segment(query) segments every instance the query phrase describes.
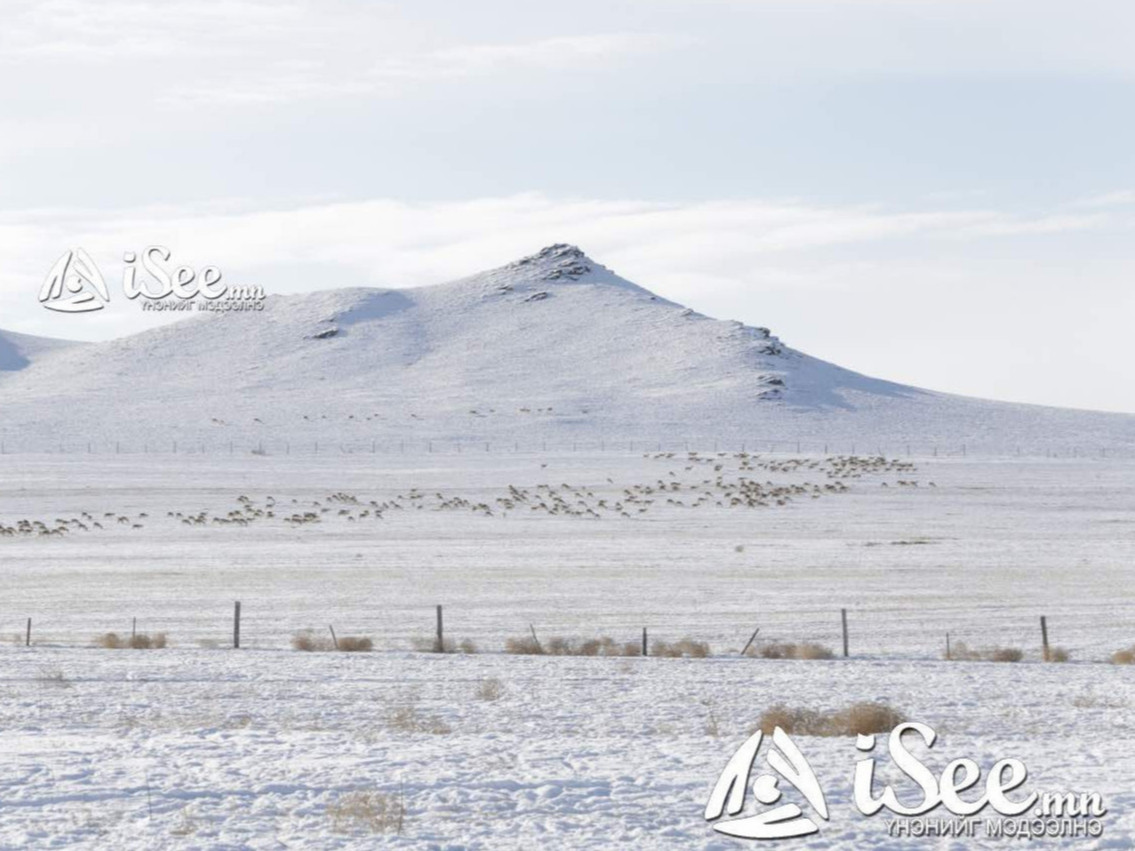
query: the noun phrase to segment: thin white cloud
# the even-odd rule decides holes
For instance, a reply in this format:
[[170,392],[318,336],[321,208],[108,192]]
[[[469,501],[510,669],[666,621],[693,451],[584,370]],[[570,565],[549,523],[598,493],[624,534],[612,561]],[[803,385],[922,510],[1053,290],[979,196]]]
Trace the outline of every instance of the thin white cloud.
[[373,72],[376,77],[434,77],[463,76],[521,67],[560,68],[571,67],[578,62],[608,61],[667,50],[692,43],[692,38],[656,33],[602,33],[591,35],[549,38],[515,44],[472,44],[432,51],[409,57],[397,57],[380,63]]
[[115,0],[93,3],[82,0],[43,0],[36,2],[13,0],[5,7],[5,25],[0,34],[0,61],[21,62],[37,59],[62,60],[71,63],[139,62],[197,56],[198,63],[214,61],[218,55],[235,55],[240,44],[244,50],[324,29],[307,4],[216,0],[172,0],[160,3]]
[[176,88],[159,99],[162,103],[226,103],[231,104],[280,103],[308,99],[392,94],[404,91],[407,85],[523,71],[574,71],[614,65],[626,60],[692,44],[692,38],[661,33],[599,33],[586,35],[554,37],[515,43],[467,44],[408,53],[393,53],[376,62],[355,66],[338,63],[284,59],[270,62],[261,73],[246,74],[241,78]]
[[[660,282],[746,280],[754,268],[777,268],[775,277],[808,287],[808,259],[813,252],[857,246],[865,256],[884,256],[894,246],[1133,227],[1131,221],[1094,211],[1079,215],[1060,213],[1028,217],[987,209],[955,211],[897,211],[865,206],[829,206],[749,200],[690,203],[555,199],[534,193],[508,197],[437,203],[410,203],[387,199],[264,210],[218,205],[209,209],[150,207],[109,213],[92,210],[27,210],[0,214],[0,268],[7,270],[0,284],[0,324],[20,328],[29,319],[43,320],[31,298],[48,266],[66,248],[81,244],[96,258],[116,263],[124,250],[166,243],[184,263],[218,264],[243,278],[278,292],[351,285],[414,286],[438,282],[503,263],[556,241],[575,241],[601,261],[658,276]],[[816,281],[819,288],[830,288],[831,280]]]
[[1120,190],[1088,197],[1074,202],[1072,206],[1090,208],[1099,208],[1135,205],[1135,190]]

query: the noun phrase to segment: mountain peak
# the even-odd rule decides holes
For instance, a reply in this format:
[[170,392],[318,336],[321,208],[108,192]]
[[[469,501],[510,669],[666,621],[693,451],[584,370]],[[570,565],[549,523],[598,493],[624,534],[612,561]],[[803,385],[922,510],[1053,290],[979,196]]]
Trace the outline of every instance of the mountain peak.
[[537,253],[520,259],[508,266],[513,269],[538,269],[540,279],[552,281],[564,279],[577,280],[592,271],[596,264],[577,246],[561,243],[557,243],[542,249]]

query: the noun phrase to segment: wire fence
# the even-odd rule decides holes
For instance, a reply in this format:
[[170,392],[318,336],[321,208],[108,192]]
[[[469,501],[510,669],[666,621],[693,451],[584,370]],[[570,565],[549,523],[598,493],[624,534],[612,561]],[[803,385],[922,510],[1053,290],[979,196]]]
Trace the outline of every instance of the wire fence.
[[1089,604],[1045,615],[997,603],[971,610],[865,609],[780,610],[744,618],[734,612],[711,618],[703,612],[633,617],[612,610],[598,615],[549,611],[526,615],[451,606],[402,607],[379,614],[362,606],[262,606],[249,600],[148,612],[139,617],[113,613],[104,603],[65,615],[36,615],[15,623],[9,614],[0,629],[9,646],[87,648],[106,646],[105,636],[111,632],[127,647],[132,636],[163,636],[167,647],[203,649],[282,650],[293,648],[333,650],[341,639],[367,639],[367,649],[377,652],[519,653],[529,655],[643,656],[671,655],[781,659],[851,659],[1098,663],[1135,662],[1135,605],[1098,611]]
[[921,458],[963,458],[967,457],[1077,459],[1135,459],[1135,445],[1098,446],[1069,443],[1034,443],[1014,445],[958,442],[929,443],[914,441],[877,441],[773,439],[698,439],[676,440],[632,439],[529,440],[437,439],[361,440],[239,440],[217,441],[190,440],[114,441],[38,441],[22,439],[0,439],[0,455],[229,456],[285,457],[289,456],[386,455],[565,454],[570,453],[605,454],[668,453],[673,452],[875,456]]

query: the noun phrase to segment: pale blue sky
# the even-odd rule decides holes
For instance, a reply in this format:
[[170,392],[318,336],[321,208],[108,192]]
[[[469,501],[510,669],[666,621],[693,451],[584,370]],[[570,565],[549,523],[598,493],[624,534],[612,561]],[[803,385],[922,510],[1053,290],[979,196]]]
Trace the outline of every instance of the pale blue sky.
[[341,285],[421,285],[497,265],[554,241],[572,241],[623,275],[704,312],[770,326],[791,345],[871,374],[951,391],[1037,402],[1135,411],[1130,324],[1135,314],[1135,54],[1135,4],[1097,0],[635,0],[561,3],[519,2],[66,2],[6,3],[0,41],[0,328],[90,339],[142,328],[136,309],[72,318],[41,310],[33,295],[56,256],[76,243],[112,265],[124,250],[162,242],[187,262],[210,263],[276,293]]

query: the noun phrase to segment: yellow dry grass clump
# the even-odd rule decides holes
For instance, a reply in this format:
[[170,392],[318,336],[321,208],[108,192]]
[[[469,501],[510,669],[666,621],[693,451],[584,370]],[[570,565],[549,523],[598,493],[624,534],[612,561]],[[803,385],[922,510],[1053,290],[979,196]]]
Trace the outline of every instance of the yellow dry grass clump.
[[752,648],[748,651],[747,655],[770,659],[815,660],[824,660],[834,658],[834,652],[829,648],[821,644],[809,642],[770,642]]
[[167,645],[168,641],[165,633],[158,633],[153,635],[143,634],[135,634],[129,637],[121,636],[112,632],[97,636],[95,643],[100,647],[106,649],[164,649]]
[[970,649],[966,643],[959,641],[952,645],[946,659],[953,661],[987,661],[1013,663],[1022,661],[1024,655],[1020,648],[1002,647],[994,647],[978,649]]
[[396,797],[376,791],[358,791],[342,795],[334,804],[327,806],[327,813],[332,822],[332,830],[339,833],[358,832],[383,833],[392,832],[398,834],[402,833],[405,815],[405,809],[401,796]]
[[329,652],[333,651],[346,652],[366,652],[373,650],[373,641],[369,637],[359,636],[345,636],[337,638],[337,642],[328,637],[317,636],[312,630],[306,630],[293,636],[290,644],[295,650],[303,652]]
[[765,711],[759,719],[758,728],[767,735],[779,727],[789,734],[796,735],[830,737],[864,735],[888,732],[904,720],[900,712],[886,704],[871,702],[860,702],[838,710],[825,711],[776,705]]
[[1135,664],[1135,645],[1133,647],[1117,651],[1112,655],[1111,660],[1113,664],[1124,664],[1126,665]]

